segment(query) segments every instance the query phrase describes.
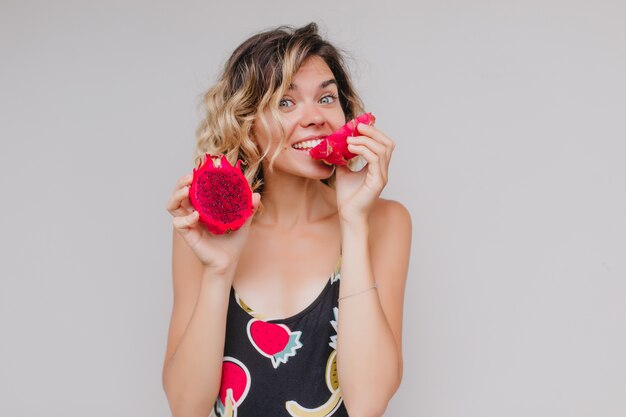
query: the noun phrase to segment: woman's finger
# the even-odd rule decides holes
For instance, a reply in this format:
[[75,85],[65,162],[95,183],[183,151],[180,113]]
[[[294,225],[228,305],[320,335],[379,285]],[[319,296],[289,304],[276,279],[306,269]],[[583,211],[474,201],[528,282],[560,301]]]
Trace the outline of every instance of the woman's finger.
[[184,231],[195,225],[199,219],[199,214],[197,211],[193,211],[191,214],[184,216],[175,216],[173,219],[173,224],[175,228],[181,231]]
[[191,174],[187,174],[179,179],[176,186],[176,189],[181,188],[186,185],[188,185],[192,182],[193,178],[193,174],[189,173]]
[[189,211],[193,210],[194,209],[191,204],[189,197],[189,190],[188,188],[186,196],[181,201],[181,207]]
[[190,208],[190,204],[188,199],[189,191],[190,186],[185,186],[179,189],[173,193],[167,205],[167,209],[171,214],[175,214],[175,211],[181,207],[188,209]]
[[378,156],[378,160],[380,164],[380,168],[383,173],[386,173],[387,169],[387,161],[386,148],[381,143],[377,142],[371,138],[366,136],[359,136],[355,137],[348,138],[348,143],[351,144],[364,146]]
[[373,140],[369,137],[363,136],[357,136],[348,138],[348,144],[360,145],[364,146],[377,155],[383,175],[383,178],[386,182],[387,175],[389,154],[387,152],[387,148],[380,143]]
[[369,166],[368,171],[377,179],[381,181],[383,186],[386,182],[386,175],[383,175],[380,164],[380,160],[379,156],[363,145],[354,145],[348,144],[348,150],[353,153],[362,156],[368,162]]
[[348,144],[364,145],[374,152],[380,156],[385,156],[387,147],[381,143],[374,140],[370,137],[366,136],[354,136],[347,139]]
[[255,193],[257,192],[253,193],[252,197],[253,213],[257,210],[260,203],[261,197],[260,193]]
[[377,141],[381,143],[392,150],[395,148],[395,142],[376,127],[365,124],[359,123],[357,126],[357,131],[362,134],[371,137]]
[[386,150],[386,156],[385,171],[387,171],[388,167],[391,157],[396,145],[394,141],[374,126],[363,124],[359,124],[356,129],[362,134],[371,138],[385,146]]
[[260,193],[253,193],[252,196],[252,213],[249,218],[248,218],[244,224],[244,226],[247,226],[251,224],[253,220],[255,214],[258,208],[260,201],[261,198]]

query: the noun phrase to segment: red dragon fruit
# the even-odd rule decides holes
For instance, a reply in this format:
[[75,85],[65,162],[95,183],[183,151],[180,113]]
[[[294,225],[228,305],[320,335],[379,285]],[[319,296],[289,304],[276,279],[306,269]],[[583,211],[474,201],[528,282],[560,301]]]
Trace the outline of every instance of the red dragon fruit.
[[241,227],[252,213],[252,191],[241,169],[241,163],[239,159],[234,168],[224,155],[214,157],[220,159],[220,167],[215,167],[212,155],[206,154],[204,162],[199,168],[193,170],[193,178],[189,192],[189,199],[193,207],[199,214],[199,221],[203,223],[209,231],[215,234],[222,234],[237,230]]
[[358,135],[357,126],[360,123],[368,125],[373,125],[376,119],[372,113],[365,113],[358,116],[344,125],[324,139],[319,144],[309,151],[313,159],[320,159],[330,165],[347,165],[349,161],[357,155],[348,151],[347,137]]
[[285,324],[275,324],[256,319],[253,319],[248,322],[247,330],[249,339],[258,352],[264,356],[270,358],[274,368],[276,368],[282,363],[286,363],[291,356],[295,356],[296,352],[303,345],[299,340],[301,335],[300,331],[292,332]]
[[214,411],[220,416],[225,416],[227,391],[231,390],[232,395],[233,407],[236,410],[239,405],[243,402],[247,395],[250,388],[251,382],[250,374],[246,366],[240,361],[232,357],[225,356],[223,360],[222,371],[221,384],[218,398],[214,407]]

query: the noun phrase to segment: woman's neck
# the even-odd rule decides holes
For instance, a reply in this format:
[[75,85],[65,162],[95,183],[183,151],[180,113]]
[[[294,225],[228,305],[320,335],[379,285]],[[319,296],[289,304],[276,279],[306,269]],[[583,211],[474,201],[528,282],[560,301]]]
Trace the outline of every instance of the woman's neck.
[[288,230],[300,225],[306,225],[311,224],[335,214],[337,210],[336,203],[333,198],[335,192],[319,180],[305,178],[282,174],[276,174],[264,177],[264,190],[262,195],[263,211],[259,213],[257,221],[263,225],[277,226],[282,229]]

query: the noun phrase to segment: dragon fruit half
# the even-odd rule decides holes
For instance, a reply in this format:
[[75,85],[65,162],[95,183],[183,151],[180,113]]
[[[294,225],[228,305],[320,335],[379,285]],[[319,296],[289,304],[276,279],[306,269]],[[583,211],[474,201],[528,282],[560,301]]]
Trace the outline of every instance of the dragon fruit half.
[[372,113],[365,113],[358,116],[344,125],[324,139],[319,144],[309,151],[313,159],[321,160],[330,165],[346,165],[357,155],[348,151],[347,137],[358,135],[357,126],[360,123],[369,125],[373,125],[376,119]]
[[[199,214],[199,221],[203,223],[210,232],[216,234],[222,234],[237,230],[242,227],[252,213],[252,191],[241,169],[241,163],[239,159],[234,168],[224,155],[214,157],[207,153],[204,161],[199,168],[193,170],[193,178],[189,193],[189,199],[193,207]],[[220,159],[220,165],[216,167],[212,158]]]

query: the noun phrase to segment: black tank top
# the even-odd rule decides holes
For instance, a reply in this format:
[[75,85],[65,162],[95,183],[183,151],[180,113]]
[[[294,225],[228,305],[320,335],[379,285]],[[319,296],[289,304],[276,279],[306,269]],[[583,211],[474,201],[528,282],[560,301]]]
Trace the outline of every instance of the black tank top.
[[272,319],[252,310],[231,288],[227,317],[223,365],[220,391],[210,417],[279,417],[300,416],[323,417],[344,417],[349,416],[343,402],[337,376],[336,361],[339,286],[341,257],[323,290],[309,306],[296,315],[283,319]]

